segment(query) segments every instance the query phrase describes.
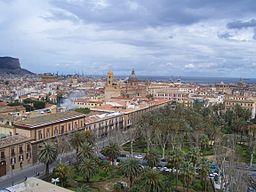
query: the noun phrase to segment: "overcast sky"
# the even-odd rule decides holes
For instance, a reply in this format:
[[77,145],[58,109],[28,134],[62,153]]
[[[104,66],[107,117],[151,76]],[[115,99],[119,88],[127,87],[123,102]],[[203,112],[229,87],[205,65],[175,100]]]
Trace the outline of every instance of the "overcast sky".
[[256,0],[0,0],[0,56],[11,56],[20,58],[23,67],[37,73],[46,72],[72,73],[77,72],[89,74],[105,74],[110,68],[117,74],[129,74],[133,67],[138,75],[218,76],[237,77],[256,77]]

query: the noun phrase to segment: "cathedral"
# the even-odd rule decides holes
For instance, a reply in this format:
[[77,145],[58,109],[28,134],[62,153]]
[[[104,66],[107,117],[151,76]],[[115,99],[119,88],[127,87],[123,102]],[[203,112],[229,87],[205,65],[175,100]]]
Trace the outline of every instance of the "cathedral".
[[133,68],[131,74],[129,77],[126,81],[122,82],[116,82],[112,71],[109,71],[107,75],[107,80],[105,88],[105,99],[108,100],[112,98],[119,97],[129,98],[140,97],[144,97],[147,95],[146,86],[146,85],[140,82],[139,81],[136,76],[134,69]]

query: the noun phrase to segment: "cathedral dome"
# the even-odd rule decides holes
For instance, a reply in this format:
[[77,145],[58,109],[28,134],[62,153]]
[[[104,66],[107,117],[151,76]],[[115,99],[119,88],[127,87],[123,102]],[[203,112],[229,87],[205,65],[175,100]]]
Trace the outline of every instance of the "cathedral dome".
[[137,82],[138,80],[135,74],[134,68],[133,70],[132,68],[132,72],[130,76],[129,77],[128,82]]

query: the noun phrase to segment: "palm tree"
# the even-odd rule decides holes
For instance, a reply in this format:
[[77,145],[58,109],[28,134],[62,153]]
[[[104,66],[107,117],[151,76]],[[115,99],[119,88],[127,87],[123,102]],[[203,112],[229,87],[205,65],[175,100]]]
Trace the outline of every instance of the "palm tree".
[[200,171],[201,181],[203,181],[204,191],[206,192],[207,190],[207,181],[208,175],[210,171],[210,163],[207,159],[203,158],[200,161],[199,167]]
[[84,140],[88,142],[89,144],[93,145],[95,140],[95,139],[94,135],[92,131],[88,130],[89,131],[84,131],[83,134]]
[[83,134],[82,136],[81,132],[77,131],[78,132],[73,133],[71,137],[70,142],[72,146],[76,151],[76,162],[78,162],[78,157],[79,149],[84,141]]
[[139,179],[139,184],[141,191],[152,192],[159,192],[163,191],[163,185],[162,181],[161,174],[151,169],[146,169],[148,170],[145,170]]
[[[184,154],[182,150],[180,149],[182,148],[177,147],[179,148],[175,148],[171,150],[170,155],[169,163],[173,166],[171,167],[176,169],[176,187],[177,189],[178,181],[178,176],[179,176],[178,172],[181,164],[184,159]],[[173,168],[173,172],[174,174],[174,170]]]
[[194,167],[195,167],[198,162],[198,161],[200,157],[200,149],[195,147],[196,148],[191,148],[189,152],[188,153],[188,158],[191,163],[193,163]]
[[49,165],[54,162],[57,158],[58,154],[57,152],[57,148],[51,143],[44,143],[44,145],[42,146],[40,151],[39,154],[38,158],[40,162],[44,163],[46,167],[45,170],[45,174],[48,175],[49,173]]
[[195,176],[195,169],[192,163],[187,161],[183,161],[183,163],[182,163],[180,171],[181,171],[181,175],[183,176],[184,187],[185,186],[187,192],[188,192],[189,186],[189,185],[192,181]]
[[156,166],[158,162],[158,158],[156,154],[151,152],[152,153],[145,154],[147,155],[143,158],[146,160],[147,160],[149,167],[153,168],[154,167]]
[[90,180],[90,178],[96,174],[97,166],[96,162],[92,159],[87,159],[83,160],[83,161],[80,166],[80,169],[83,175],[86,182],[88,183]]
[[113,165],[115,159],[120,155],[120,149],[118,145],[114,143],[110,143],[110,145],[103,148],[102,153],[103,155],[107,156],[110,160]]
[[78,154],[78,158],[79,162],[81,162],[85,159],[92,159],[94,156],[94,150],[91,144],[90,144],[86,142],[84,143],[82,143],[80,149],[79,153]]
[[129,187],[131,188],[133,184],[136,177],[138,177],[142,170],[142,166],[140,164],[138,160],[134,159],[129,159],[123,162],[121,162],[121,169],[124,175],[128,178],[129,182]]
[[202,150],[204,154],[204,150],[206,150],[209,144],[209,139],[207,135],[203,134],[200,138],[201,152]]
[[60,179],[60,182],[62,186],[64,186],[69,176],[71,170],[70,169],[66,164],[60,163],[62,164],[59,164],[54,168],[53,173],[54,176]]

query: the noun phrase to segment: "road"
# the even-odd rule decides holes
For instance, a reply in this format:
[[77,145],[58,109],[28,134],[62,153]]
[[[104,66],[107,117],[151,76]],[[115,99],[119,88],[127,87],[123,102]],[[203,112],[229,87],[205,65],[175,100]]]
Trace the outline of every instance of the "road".
[[[39,163],[32,166],[25,168],[22,170],[17,170],[13,172],[7,174],[7,175],[0,177],[0,188],[6,188],[22,182],[24,181],[26,177],[39,177],[43,175],[44,175],[45,169],[45,165],[41,163]],[[54,163],[50,165],[50,171],[52,171],[55,166],[61,161],[62,163],[66,163],[71,162],[72,164],[75,160],[75,151],[69,153],[67,153],[58,157],[58,158]],[[97,144],[98,148],[101,148],[108,145],[109,143],[109,138],[100,141],[99,140]],[[37,176],[37,171],[39,174],[39,176]]]
[[[6,188],[16,184],[20,183],[25,180],[26,177],[35,177],[39,177],[43,175],[45,171],[45,165],[41,163],[38,163],[38,164],[22,169],[24,170],[19,170],[9,174],[5,176],[0,177],[0,188]],[[75,152],[71,152],[61,156],[61,162],[65,163],[69,161],[72,162],[75,160]],[[50,170],[51,170],[60,162],[60,158],[58,158],[52,165],[51,163]],[[39,176],[37,176],[37,172],[40,173]]]

